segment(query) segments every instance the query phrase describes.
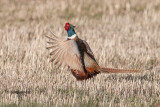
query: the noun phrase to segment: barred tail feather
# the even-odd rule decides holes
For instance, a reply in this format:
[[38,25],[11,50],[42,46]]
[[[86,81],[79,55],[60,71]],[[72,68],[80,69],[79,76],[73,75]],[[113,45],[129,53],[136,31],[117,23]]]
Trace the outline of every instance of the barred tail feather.
[[103,73],[127,73],[138,72],[142,70],[137,70],[127,69],[123,69],[109,68],[102,67],[98,70],[101,71]]

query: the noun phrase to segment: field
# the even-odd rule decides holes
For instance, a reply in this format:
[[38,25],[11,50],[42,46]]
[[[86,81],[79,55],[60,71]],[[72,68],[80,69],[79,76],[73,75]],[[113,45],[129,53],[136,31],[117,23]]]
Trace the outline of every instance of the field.
[[[160,0],[101,0],[102,1],[94,0],[58,0],[0,0],[0,107],[50,107],[54,106],[63,107],[63,106],[68,107],[95,107],[99,106],[110,107],[155,107],[160,101]],[[46,50],[46,40],[45,35],[50,34],[48,28],[49,28],[58,36],[65,37],[68,35],[64,29],[65,22],[69,22],[72,24],[77,26],[76,31],[78,36],[88,42],[93,52],[98,63],[103,66],[108,67],[130,69],[142,69],[142,71],[138,73],[124,74],[100,74],[93,78],[85,81],[77,81],[72,75],[69,69],[65,68],[57,68],[53,63],[49,62],[50,58],[48,50]]]

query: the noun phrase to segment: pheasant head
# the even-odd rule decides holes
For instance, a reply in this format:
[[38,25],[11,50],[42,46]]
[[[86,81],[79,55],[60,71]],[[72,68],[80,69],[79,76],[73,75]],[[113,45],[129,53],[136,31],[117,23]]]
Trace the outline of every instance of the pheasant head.
[[70,24],[71,23],[66,23],[64,29],[65,27],[65,31],[66,30],[68,35],[68,39],[74,39],[76,36],[77,38],[77,36],[74,29],[76,27]]

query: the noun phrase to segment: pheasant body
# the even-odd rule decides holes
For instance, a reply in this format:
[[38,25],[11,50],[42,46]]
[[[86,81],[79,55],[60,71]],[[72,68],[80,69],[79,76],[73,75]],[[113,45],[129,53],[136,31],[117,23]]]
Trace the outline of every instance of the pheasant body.
[[90,48],[86,41],[79,39],[81,38],[76,38],[75,40],[78,46],[78,50],[80,51],[80,56],[81,54],[80,58],[82,59],[80,59],[83,66],[83,71],[79,71],[75,69],[71,69],[71,71],[74,77],[78,80],[82,80],[86,79],[91,78],[101,72],[97,70],[98,65],[93,55],[93,53],[90,49],[89,51]]
[[79,38],[76,34],[74,30],[74,26],[68,23],[66,23],[65,28],[68,34],[68,38],[67,39],[63,39],[56,36],[52,33],[53,35],[53,37],[45,36],[51,40],[51,41],[47,42],[52,45],[51,46],[46,48],[52,50],[50,54],[52,56],[51,61],[55,63],[55,64],[59,66],[63,65],[64,66],[68,66],[71,70],[71,72],[76,79],[79,80],[85,80],[89,78],[91,78],[102,72],[109,73],[124,73],[133,72],[137,72],[140,70],[126,70],[122,69],[106,68],[99,66],[94,56],[92,51],[87,42]]

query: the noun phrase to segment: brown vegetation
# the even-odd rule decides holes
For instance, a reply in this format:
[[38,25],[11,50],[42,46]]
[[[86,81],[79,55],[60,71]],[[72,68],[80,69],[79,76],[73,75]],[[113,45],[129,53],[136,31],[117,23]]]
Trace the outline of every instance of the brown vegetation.
[[[69,0],[65,1],[61,0],[58,1],[54,0],[0,0],[0,106],[5,106],[9,105],[18,106],[93,106],[105,106],[116,107],[120,106],[147,107],[156,105],[160,100],[160,0],[134,0],[130,1],[124,0],[100,0],[102,1],[94,0]],[[47,50],[45,49],[46,45],[46,41],[45,34],[49,34],[47,28],[51,28],[54,33],[59,36],[66,37],[66,33],[64,29],[64,25],[67,21],[74,25],[78,26],[76,31],[80,38],[85,39],[89,44],[92,49],[99,64],[109,67],[139,69],[145,70],[143,72],[130,74],[102,74],[98,75],[92,79],[85,81],[78,81],[72,76],[70,71],[65,68],[58,68],[49,62],[50,57]]]

